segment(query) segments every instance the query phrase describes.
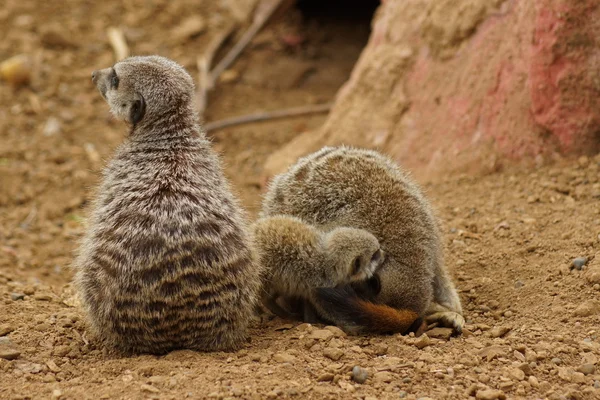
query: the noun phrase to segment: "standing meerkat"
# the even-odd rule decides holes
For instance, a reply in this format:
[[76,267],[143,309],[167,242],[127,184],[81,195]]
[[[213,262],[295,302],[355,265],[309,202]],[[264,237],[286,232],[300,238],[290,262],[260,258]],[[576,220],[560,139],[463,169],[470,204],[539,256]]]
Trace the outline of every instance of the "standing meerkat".
[[[385,257],[378,240],[370,233],[362,229],[343,227],[337,227],[329,231],[323,231],[293,216],[276,215],[262,218],[251,225],[259,260],[263,269],[263,304],[275,314],[287,319],[294,314],[283,309],[276,301],[280,298],[289,305],[299,298],[303,312],[302,319],[306,322],[336,321],[336,314],[330,314],[329,309],[321,306],[321,302],[316,298],[319,288],[333,288],[350,284],[361,284],[370,280],[382,264]],[[372,322],[383,332],[404,332],[421,324],[418,314],[410,310],[397,310],[390,307],[381,307],[382,312],[376,314],[377,320]]]
[[112,67],[92,72],[92,79],[116,117],[130,123],[129,135],[104,170],[103,177],[76,263],[76,281],[91,327],[109,345],[127,352],[159,354],[182,348],[205,351],[232,350],[240,347],[247,337],[247,328],[256,305],[260,280],[243,213],[224,178],[220,161],[200,127],[194,105],[194,86],[191,76],[177,63],[159,56],[126,58]]
[[459,296],[444,266],[442,241],[438,223],[428,202],[417,185],[392,161],[378,152],[348,147],[326,147],[301,159],[286,172],[275,177],[270,185],[264,201],[261,217],[280,214],[299,217],[311,224],[329,229],[342,226],[363,229],[373,234],[379,241],[386,256],[382,266],[376,273],[380,286],[377,294],[370,296],[373,303],[366,305],[352,295],[353,289],[348,286],[319,289],[316,297],[322,308],[327,308],[335,323],[347,329],[366,332],[379,330],[372,323],[372,314],[382,313],[378,310],[383,304],[398,309],[410,309],[430,322],[436,322],[454,329],[455,333],[460,333],[464,324]]

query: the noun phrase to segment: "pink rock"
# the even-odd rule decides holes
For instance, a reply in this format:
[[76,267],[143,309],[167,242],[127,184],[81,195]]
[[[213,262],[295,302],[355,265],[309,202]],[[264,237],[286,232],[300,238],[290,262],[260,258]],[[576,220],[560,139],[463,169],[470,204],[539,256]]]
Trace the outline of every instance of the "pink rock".
[[594,0],[508,0],[502,1],[476,0],[452,1],[403,0],[383,2],[374,23],[371,37],[348,81],[339,92],[334,106],[323,128],[299,136],[269,159],[265,169],[269,175],[280,172],[298,157],[311,152],[324,145],[347,144],[378,149],[392,156],[423,180],[453,171],[483,172],[497,169],[508,163],[539,161],[557,154],[580,154],[600,151],[600,3]]

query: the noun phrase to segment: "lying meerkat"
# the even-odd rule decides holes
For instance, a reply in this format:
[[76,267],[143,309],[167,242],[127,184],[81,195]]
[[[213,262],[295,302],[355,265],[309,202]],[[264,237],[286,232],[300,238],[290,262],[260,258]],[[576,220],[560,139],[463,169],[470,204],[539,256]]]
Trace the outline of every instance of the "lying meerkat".
[[[377,239],[370,233],[362,229],[337,227],[329,231],[322,231],[296,217],[280,215],[261,218],[252,225],[252,231],[260,262],[263,269],[263,304],[275,314],[284,318],[294,317],[294,313],[283,309],[276,301],[281,298],[289,306],[299,299],[303,314],[300,318],[306,322],[334,322],[337,318],[316,298],[319,288],[333,288],[354,283],[359,285],[370,280],[384,261],[384,254]],[[387,307],[386,312],[393,314],[393,318],[378,318],[378,330],[405,332],[415,324],[419,325],[418,316],[415,312],[408,310],[397,310]],[[355,305],[359,308],[371,305],[354,295]]]
[[124,351],[161,354],[174,349],[185,348],[205,351],[237,349],[247,339],[247,328],[257,302],[260,276],[248,235],[245,217],[223,174],[220,161],[199,125],[194,103],[194,86],[191,76],[179,65],[163,56],[130,57],[109,68],[93,72],[92,79],[115,116],[131,125],[129,134],[105,169],[89,223],[76,263],[76,282],[92,328],[109,345]]
[[382,304],[399,309],[410,309],[430,322],[437,322],[460,333],[464,324],[461,303],[455,288],[444,266],[441,233],[431,207],[419,188],[394,162],[377,152],[347,147],[326,147],[315,153],[300,159],[284,173],[274,178],[270,185],[263,204],[262,217],[281,214],[299,217],[311,224],[328,229],[336,227],[353,227],[371,232],[379,241],[386,255],[385,261],[376,274],[380,283],[379,292],[371,297],[373,302],[368,309],[358,309],[355,297],[348,295],[353,289],[347,286],[319,289],[315,299],[323,308],[327,308],[335,323],[352,331],[378,331],[377,327],[372,325],[369,315],[378,312],[378,307]]

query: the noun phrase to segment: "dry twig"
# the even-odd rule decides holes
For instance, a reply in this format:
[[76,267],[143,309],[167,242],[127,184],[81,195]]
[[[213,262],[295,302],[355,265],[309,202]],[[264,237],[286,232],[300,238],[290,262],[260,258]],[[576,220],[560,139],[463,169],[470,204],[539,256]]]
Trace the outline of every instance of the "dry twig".
[[215,82],[224,70],[226,70],[237,58],[255,36],[261,29],[271,16],[277,9],[283,0],[269,0],[268,4],[266,4],[258,9],[254,16],[253,22],[249,29],[245,32],[238,42],[234,46],[215,67],[210,74],[210,81]]
[[294,117],[311,114],[322,113],[327,113],[331,108],[332,104],[329,103],[314,105],[297,107],[280,110],[260,112],[252,114],[229,118],[205,124],[204,127],[207,132],[215,131],[226,127],[249,123],[285,118]]
[[113,49],[115,54],[116,61],[119,61],[129,56],[129,50],[124,34],[121,29],[114,27],[109,27],[107,30],[107,34],[109,42]]

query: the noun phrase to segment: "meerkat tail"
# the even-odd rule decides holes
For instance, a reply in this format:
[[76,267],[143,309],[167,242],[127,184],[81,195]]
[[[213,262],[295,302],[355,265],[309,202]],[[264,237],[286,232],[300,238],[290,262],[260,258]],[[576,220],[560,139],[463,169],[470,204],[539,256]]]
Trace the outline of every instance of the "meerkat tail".
[[317,288],[315,294],[317,307],[324,317],[342,327],[346,330],[353,333],[404,333],[414,332],[418,335],[422,333],[427,326],[415,311],[404,309],[396,309],[387,305],[374,303],[359,297],[349,285],[335,288]]

